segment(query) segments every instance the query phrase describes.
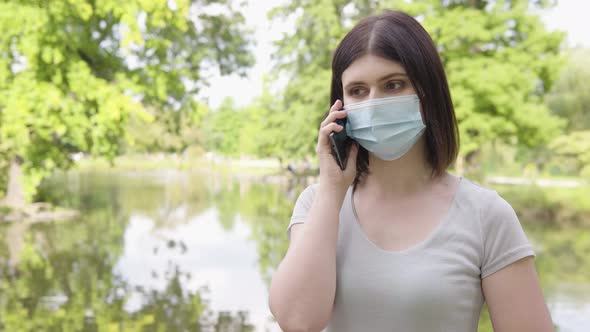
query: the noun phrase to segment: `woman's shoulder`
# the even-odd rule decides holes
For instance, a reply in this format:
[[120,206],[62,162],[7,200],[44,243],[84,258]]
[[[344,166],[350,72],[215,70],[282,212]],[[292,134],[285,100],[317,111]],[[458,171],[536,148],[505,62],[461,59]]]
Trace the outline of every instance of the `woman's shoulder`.
[[316,192],[318,187],[319,187],[319,183],[310,183],[312,184],[308,184],[302,191],[301,190],[300,197],[307,198],[313,198]]
[[494,224],[508,220],[517,220],[516,214],[513,208],[508,201],[503,198],[497,191],[493,189],[465,178],[462,178],[461,189],[462,193],[458,199],[458,204],[464,207],[464,210],[472,211],[473,213],[477,213],[480,221],[484,224]]
[[496,190],[476,182],[467,178],[461,177],[460,190],[460,195],[457,195],[457,203],[465,207],[469,207],[479,211],[482,215],[495,212],[509,213],[513,210],[511,206]]
[[462,189],[465,191],[469,192],[470,194],[481,195],[485,196],[488,195],[492,195],[497,192],[496,191],[484,185],[479,183],[474,180],[462,176],[460,177],[461,181]]
[[[308,184],[301,192],[300,194],[300,198],[312,198],[314,197],[316,192],[319,187],[319,182],[315,182],[315,183]],[[353,189],[353,185],[352,184],[347,188],[347,193],[351,191]]]
[[302,209],[308,209],[313,201],[316,192],[318,187],[319,187],[319,183],[313,183],[308,185],[302,190],[300,192],[295,203],[295,209],[301,208]]
[[512,206],[495,190],[467,179],[462,179],[462,195],[459,204],[463,204],[462,219],[472,225],[476,225],[481,243],[481,279],[488,276],[519,259],[529,256],[534,256],[534,251],[528,240],[518,217]]
[[457,195],[463,200],[473,204],[479,205],[483,204],[488,203],[490,199],[494,199],[500,196],[497,191],[491,188],[481,184],[473,180],[464,177],[460,177],[460,185],[459,190],[462,195]]

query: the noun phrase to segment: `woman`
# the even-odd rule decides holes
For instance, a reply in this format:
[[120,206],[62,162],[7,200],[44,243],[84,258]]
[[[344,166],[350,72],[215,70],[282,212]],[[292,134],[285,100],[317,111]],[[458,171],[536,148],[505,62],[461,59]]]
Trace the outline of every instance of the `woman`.
[[[271,310],[283,331],[314,331],[361,332],[382,331],[423,332],[430,331],[473,332],[477,330],[479,315],[485,298],[495,331],[552,331],[552,325],[535,270],[532,249],[511,206],[495,192],[450,174],[446,170],[455,160],[458,148],[458,136],[453,108],[444,71],[433,41],[417,21],[403,12],[387,11],[380,15],[365,18],[344,37],[334,54],[330,113],[320,125],[317,149],[320,166],[320,182],[305,189],[297,199],[288,231],[290,242],[288,251],[272,279],[269,302]],[[328,134],[343,130],[354,140],[345,169],[341,171],[332,154]],[[334,121],[348,118],[346,129]]]

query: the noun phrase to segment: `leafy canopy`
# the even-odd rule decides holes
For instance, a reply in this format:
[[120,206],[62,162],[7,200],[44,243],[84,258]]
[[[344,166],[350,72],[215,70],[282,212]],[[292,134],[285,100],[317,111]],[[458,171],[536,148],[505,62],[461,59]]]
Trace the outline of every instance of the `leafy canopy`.
[[474,0],[443,1],[425,0],[420,1],[326,0],[295,0],[274,9],[270,15],[276,20],[294,19],[296,23],[293,31],[277,42],[278,51],[275,58],[277,70],[290,77],[285,91],[283,104],[274,111],[286,114],[289,120],[281,123],[284,129],[284,155],[297,158],[313,153],[317,134],[317,127],[326,114],[329,107],[330,61],[331,55],[337,44],[356,22],[366,15],[379,12],[383,9],[397,9],[405,11],[419,19],[436,43],[447,73],[456,110],[461,136],[461,155],[466,156],[478,151],[485,142],[495,139],[531,147],[543,144],[557,134],[564,122],[552,114],[543,103],[543,96],[551,87],[563,61],[559,54],[563,33],[548,32],[534,10],[550,6],[549,1],[496,1]]
[[[194,96],[207,81],[207,74],[217,71],[224,75],[233,72],[244,74],[244,69],[252,64],[254,58],[248,51],[251,41],[242,16],[231,0],[177,0],[173,1],[143,0],[118,1],[112,0],[70,0],[50,1],[0,1],[0,117],[0,155],[7,161],[18,155],[23,159],[31,193],[39,179],[53,168],[66,168],[71,165],[71,154],[81,152],[111,158],[117,154],[123,140],[130,138],[125,129],[125,123],[131,115],[148,122],[158,118],[153,113],[144,111],[148,108],[164,112],[194,112],[197,106]],[[143,135],[154,135],[146,131]]]

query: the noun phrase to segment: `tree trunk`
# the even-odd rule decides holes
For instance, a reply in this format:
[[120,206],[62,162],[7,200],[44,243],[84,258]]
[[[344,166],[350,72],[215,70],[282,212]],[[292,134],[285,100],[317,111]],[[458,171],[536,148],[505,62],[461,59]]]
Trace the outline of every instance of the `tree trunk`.
[[6,232],[6,240],[8,248],[9,256],[8,267],[12,273],[14,272],[17,265],[19,264],[23,248],[25,243],[24,238],[26,232],[29,227],[29,224],[20,222],[13,222],[8,228]]
[[23,176],[22,167],[23,161],[22,157],[18,156],[14,156],[10,162],[7,190],[5,200],[5,204],[11,207],[19,208],[25,206],[25,199],[23,181]]

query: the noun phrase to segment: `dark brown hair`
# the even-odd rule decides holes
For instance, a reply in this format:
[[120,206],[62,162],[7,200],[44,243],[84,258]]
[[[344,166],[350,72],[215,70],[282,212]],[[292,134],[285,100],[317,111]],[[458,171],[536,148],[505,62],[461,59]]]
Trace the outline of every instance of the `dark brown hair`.
[[[440,175],[455,161],[458,152],[459,136],[456,120],[445,73],[434,43],[423,27],[414,18],[403,12],[387,10],[380,14],[367,17],[362,20],[342,39],[334,53],[332,64],[331,105],[337,100],[343,100],[342,74],[354,61],[366,54],[376,55],[400,63],[405,70],[420,100],[426,128],[425,132],[427,161],[432,168],[434,177]],[[354,182],[354,188],[369,172],[368,151],[360,146],[357,162],[357,172]]]

